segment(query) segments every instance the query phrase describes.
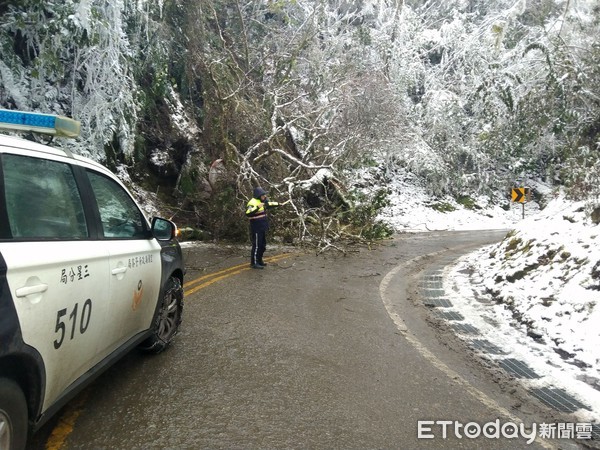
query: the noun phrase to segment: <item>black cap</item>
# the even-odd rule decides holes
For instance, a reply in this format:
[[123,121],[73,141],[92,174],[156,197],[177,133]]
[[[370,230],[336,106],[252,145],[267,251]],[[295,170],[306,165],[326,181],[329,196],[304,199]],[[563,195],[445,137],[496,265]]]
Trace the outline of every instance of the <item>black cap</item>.
[[266,195],[267,193],[264,189],[260,187],[255,187],[253,193],[254,198],[259,198],[263,195]]

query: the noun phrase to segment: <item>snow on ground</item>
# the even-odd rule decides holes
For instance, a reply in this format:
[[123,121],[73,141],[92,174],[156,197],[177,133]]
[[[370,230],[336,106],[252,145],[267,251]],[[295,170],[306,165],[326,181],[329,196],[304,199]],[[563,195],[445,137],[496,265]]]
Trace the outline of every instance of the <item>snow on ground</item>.
[[398,231],[507,229],[507,237],[501,242],[478,250],[461,258],[445,272],[444,286],[454,307],[491,342],[509,353],[501,358],[514,358],[525,362],[542,378],[529,381],[530,387],[560,387],[591,407],[592,411],[578,410],[578,419],[600,423],[600,246],[600,226],[591,223],[583,203],[571,202],[557,195],[542,209],[531,203],[525,205],[526,219],[522,218],[522,205],[512,205],[507,211],[499,205],[480,203],[481,209],[471,211],[453,203],[457,209],[446,213],[435,211],[427,194],[408,185],[394,187],[399,194],[392,194],[390,205],[379,217]]
[[[498,200],[495,204],[485,197],[475,198],[475,206],[471,209],[465,208],[450,197],[440,200],[433,200],[426,190],[414,186],[414,180],[409,179],[405,181],[396,181],[393,187],[393,192],[389,197],[391,205],[381,212],[378,218],[399,232],[414,231],[467,230],[498,229],[511,229],[523,219],[523,209],[521,204],[513,204],[507,199]],[[539,206],[534,203],[528,203],[525,208],[525,216],[527,217],[539,212]],[[439,209],[454,209],[445,212]]]

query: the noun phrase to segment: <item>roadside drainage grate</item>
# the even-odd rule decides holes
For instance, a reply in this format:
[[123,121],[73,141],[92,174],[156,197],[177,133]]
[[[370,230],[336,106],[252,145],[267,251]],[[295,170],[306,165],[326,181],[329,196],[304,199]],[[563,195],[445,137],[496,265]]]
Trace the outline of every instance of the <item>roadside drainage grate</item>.
[[424,289],[423,290],[423,294],[427,297],[431,298],[435,298],[444,297],[446,292],[442,289],[434,289],[426,288]]
[[575,412],[580,409],[586,409],[591,412],[590,407],[580,402],[561,389],[543,387],[545,388],[531,389],[532,394],[546,405],[560,412],[571,413]]
[[432,307],[442,307],[449,308],[453,306],[453,305],[449,300],[441,298],[426,298],[423,302],[424,305]]
[[460,321],[464,320],[464,316],[457,312],[453,311],[440,310],[436,310],[436,314],[440,317],[451,321]]
[[459,333],[468,334],[472,335],[473,334],[479,334],[479,329],[470,324],[460,323],[456,323],[452,325],[452,328]]
[[500,348],[487,340],[481,339],[476,339],[471,342],[472,348],[479,350],[485,353],[491,354],[498,355],[506,354],[507,353]]
[[424,290],[433,289],[438,289],[442,290],[443,288],[443,283],[439,281],[421,281],[419,284],[421,289],[426,289]]
[[429,275],[425,275],[423,278],[424,281],[435,282],[442,282],[442,275],[430,274]]
[[507,359],[499,360],[498,363],[505,371],[519,378],[523,378],[530,379],[540,378],[540,376],[533,371],[527,364],[523,362],[513,358],[509,358]]

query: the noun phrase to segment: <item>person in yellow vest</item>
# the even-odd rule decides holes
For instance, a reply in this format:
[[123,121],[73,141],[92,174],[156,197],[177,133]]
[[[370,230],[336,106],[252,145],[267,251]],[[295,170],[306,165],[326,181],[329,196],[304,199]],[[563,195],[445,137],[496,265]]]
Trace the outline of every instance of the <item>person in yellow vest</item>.
[[281,204],[277,202],[271,201],[267,198],[267,192],[260,187],[256,187],[253,192],[253,198],[248,201],[246,211],[246,215],[249,219],[250,223],[250,232],[252,245],[250,266],[255,269],[264,269],[266,264],[263,260],[263,255],[266,249],[266,233],[269,228],[269,224],[267,210],[281,206],[286,203]]

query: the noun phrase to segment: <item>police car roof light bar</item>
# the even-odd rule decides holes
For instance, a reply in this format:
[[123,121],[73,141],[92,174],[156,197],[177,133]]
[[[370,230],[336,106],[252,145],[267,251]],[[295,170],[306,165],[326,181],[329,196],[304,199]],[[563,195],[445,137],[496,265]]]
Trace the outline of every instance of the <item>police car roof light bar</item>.
[[79,136],[80,132],[80,122],[63,116],[0,109],[0,129],[19,131],[28,131],[47,134],[64,137],[75,138]]

